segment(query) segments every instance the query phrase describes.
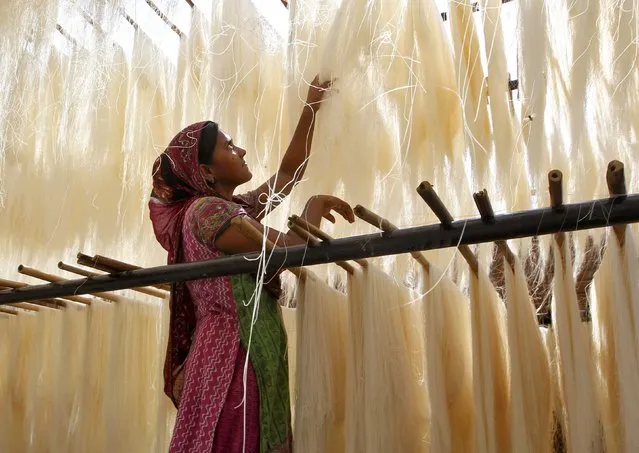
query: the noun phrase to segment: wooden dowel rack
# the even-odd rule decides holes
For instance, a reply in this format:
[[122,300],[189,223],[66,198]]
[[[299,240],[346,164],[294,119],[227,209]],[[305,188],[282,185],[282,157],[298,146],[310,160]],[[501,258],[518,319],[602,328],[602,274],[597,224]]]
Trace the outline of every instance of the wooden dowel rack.
[[[284,269],[349,260],[363,260],[374,257],[492,242],[505,244],[505,240],[615,226],[639,221],[639,194],[621,194],[619,179],[613,179],[614,196],[579,203],[563,204],[561,209],[549,207],[495,215],[486,193],[475,194],[474,198],[482,217],[460,221],[452,221],[446,216],[447,222],[407,228],[399,228],[388,234],[369,234],[337,239],[325,238],[320,246],[312,247],[304,245],[272,249],[263,270],[269,272]],[[111,274],[39,285],[27,286],[9,290],[0,290],[0,305],[84,294],[90,294],[151,285],[164,285],[173,282],[257,272],[262,263],[258,262],[259,253],[246,253],[212,260],[153,267],[144,269],[129,265],[121,272],[110,267]],[[90,257],[94,264],[103,258]],[[502,251],[508,257],[510,249],[506,247]],[[613,174],[619,172],[618,166],[614,166]]]

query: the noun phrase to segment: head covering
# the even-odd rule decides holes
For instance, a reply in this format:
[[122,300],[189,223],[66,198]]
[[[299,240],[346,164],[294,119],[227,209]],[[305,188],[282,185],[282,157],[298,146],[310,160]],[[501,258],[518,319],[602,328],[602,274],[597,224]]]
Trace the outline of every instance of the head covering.
[[[156,160],[153,166],[153,190],[149,204],[151,222],[157,240],[168,253],[167,264],[173,264],[181,261],[181,232],[185,214],[191,204],[200,197],[217,195],[199,172],[198,149],[203,129],[211,122],[199,122],[186,127],[174,137],[167,148]],[[192,334],[196,323],[194,306],[184,282],[177,282],[171,286],[169,336],[164,368],[165,392],[177,407],[175,387],[190,348]]]

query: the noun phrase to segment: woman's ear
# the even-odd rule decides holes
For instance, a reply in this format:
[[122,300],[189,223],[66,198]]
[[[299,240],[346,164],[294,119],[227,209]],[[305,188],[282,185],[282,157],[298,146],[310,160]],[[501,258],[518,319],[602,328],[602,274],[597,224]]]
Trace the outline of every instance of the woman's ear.
[[213,184],[215,180],[215,177],[214,172],[212,166],[208,165],[201,164],[199,165],[200,171],[205,180],[211,184]]

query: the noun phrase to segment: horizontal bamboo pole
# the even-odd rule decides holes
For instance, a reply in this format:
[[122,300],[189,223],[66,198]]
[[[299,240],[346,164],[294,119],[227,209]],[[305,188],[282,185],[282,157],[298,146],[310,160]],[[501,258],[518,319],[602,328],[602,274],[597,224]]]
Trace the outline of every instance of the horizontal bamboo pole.
[[[620,199],[607,198],[565,205],[560,211],[549,208],[536,209],[494,216],[492,223],[485,223],[479,218],[452,222],[449,228],[442,228],[440,224],[398,229],[390,235],[370,234],[333,240],[317,247],[298,246],[274,249],[271,253],[265,270],[271,270],[327,263],[342,260],[364,259],[373,257],[452,247],[459,245],[484,243],[564,232],[586,230],[639,221],[639,194],[633,194]],[[258,253],[248,253],[206,261],[168,265],[130,271],[45,285],[35,285],[19,289],[0,291],[0,304],[106,291],[112,291],[134,287],[162,284],[176,281],[189,280],[256,272],[259,264],[256,260]]]

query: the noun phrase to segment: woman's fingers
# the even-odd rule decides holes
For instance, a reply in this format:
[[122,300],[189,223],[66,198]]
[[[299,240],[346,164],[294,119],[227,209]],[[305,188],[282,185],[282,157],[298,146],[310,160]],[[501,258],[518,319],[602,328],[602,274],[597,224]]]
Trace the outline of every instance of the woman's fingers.
[[323,217],[330,221],[330,222],[334,224],[336,221],[335,217],[329,212],[327,212]]
[[348,221],[353,224],[354,220],[354,213],[352,208],[345,202],[341,200],[337,200],[339,201],[334,207],[335,210],[343,217]]

